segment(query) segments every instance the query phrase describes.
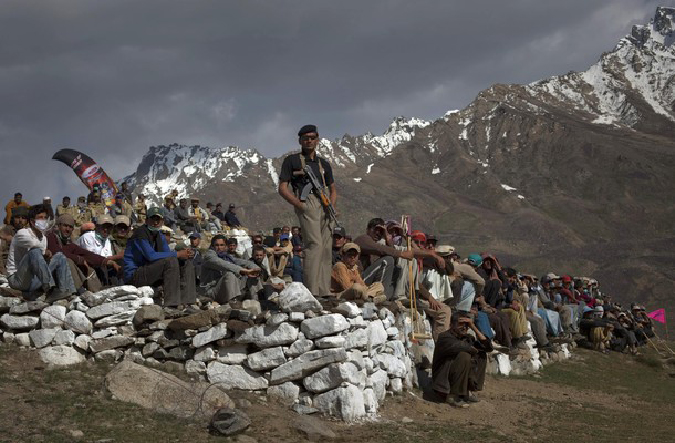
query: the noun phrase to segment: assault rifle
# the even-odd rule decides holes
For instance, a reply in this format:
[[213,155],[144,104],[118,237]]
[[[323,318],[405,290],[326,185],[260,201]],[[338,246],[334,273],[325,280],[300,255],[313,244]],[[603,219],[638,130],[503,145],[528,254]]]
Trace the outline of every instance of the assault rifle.
[[300,201],[305,202],[310,192],[314,191],[321,203],[328,213],[331,219],[335,224],[337,226],[341,226],[337,218],[336,212],[331,202],[326,189],[321,180],[319,180],[310,166],[306,165],[303,170],[304,174],[308,177],[309,181],[303,188],[299,196]]

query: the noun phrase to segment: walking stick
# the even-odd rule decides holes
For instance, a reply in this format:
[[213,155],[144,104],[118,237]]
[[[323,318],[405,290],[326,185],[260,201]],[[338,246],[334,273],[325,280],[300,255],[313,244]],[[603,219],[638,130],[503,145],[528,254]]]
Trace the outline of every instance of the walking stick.
[[[417,300],[414,285],[414,272],[413,274],[414,258],[408,262],[408,279],[409,297],[411,313],[411,318],[413,329],[410,335],[410,340],[415,341],[432,339],[431,335],[425,332],[421,331],[416,318],[419,319],[419,314],[417,310]],[[406,232],[407,244],[407,250],[412,252],[412,231],[410,219],[410,216],[404,215],[402,218],[402,229]]]

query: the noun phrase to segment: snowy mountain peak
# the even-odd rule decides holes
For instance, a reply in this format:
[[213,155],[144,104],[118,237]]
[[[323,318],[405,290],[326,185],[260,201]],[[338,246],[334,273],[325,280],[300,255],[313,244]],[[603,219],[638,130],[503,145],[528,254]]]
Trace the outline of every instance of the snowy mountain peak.
[[655,17],[646,25],[634,25],[630,36],[625,37],[630,41],[637,46],[641,48],[647,48],[652,49],[656,43],[664,47],[670,47],[675,40],[675,8],[665,7],[657,7]]

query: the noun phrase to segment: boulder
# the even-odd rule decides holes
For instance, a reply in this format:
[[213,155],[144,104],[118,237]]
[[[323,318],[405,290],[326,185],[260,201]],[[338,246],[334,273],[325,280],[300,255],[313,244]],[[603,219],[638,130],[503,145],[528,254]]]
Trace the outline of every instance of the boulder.
[[333,312],[341,314],[347,318],[355,318],[361,315],[361,310],[355,303],[351,302],[342,302],[336,307],[332,309]]
[[252,343],[261,348],[271,347],[293,343],[298,338],[298,328],[288,323],[283,323],[275,327],[273,326],[262,325],[251,327],[247,329],[237,338],[237,342],[242,343]]
[[122,351],[118,349],[111,349],[96,353],[94,356],[95,361],[99,362],[114,363],[121,360],[123,355]]
[[371,322],[366,329],[367,335],[367,347],[372,348],[385,343],[387,340],[388,336],[381,320],[380,319]]
[[83,354],[72,347],[60,345],[62,346],[54,346],[41,349],[39,353],[41,360],[45,363],[53,367],[66,366],[82,363],[86,360]]
[[194,347],[198,348],[204,346],[209,343],[219,340],[226,337],[228,332],[226,323],[220,323],[205,332],[199,333],[194,337],[192,342]]
[[87,351],[89,349],[89,345],[92,340],[91,337],[85,334],[81,334],[76,337],[73,343],[74,346],[83,351]]
[[361,388],[365,388],[366,374],[365,370],[359,370],[355,364],[351,362],[345,362],[341,363],[333,363],[309,376],[303,379],[303,384],[306,390],[315,393],[322,393],[338,387],[345,382],[353,384]]
[[207,346],[196,349],[194,356],[194,360],[200,362],[207,362],[215,360],[217,357],[217,355],[213,348],[209,346]]
[[306,287],[301,282],[292,282],[283,290],[279,294],[278,300],[279,308],[284,312],[304,312],[308,310],[319,312],[322,308],[321,304],[316,299]]
[[313,407],[326,414],[340,418],[346,422],[352,422],[366,415],[363,394],[363,392],[354,385],[349,384],[347,385],[315,396],[313,400]]
[[386,394],[386,389],[389,382],[389,378],[386,371],[382,370],[378,370],[371,374],[369,378],[366,383],[367,385],[372,386],[372,388],[375,393],[378,402],[384,401]]
[[276,347],[272,348],[268,348],[256,353],[249,354],[247,358],[247,364],[249,368],[255,371],[264,371],[275,368],[286,362],[286,359],[283,351],[281,347]]
[[242,303],[242,309],[250,312],[251,316],[256,317],[261,314],[261,306],[259,301],[255,300],[244,300]]
[[289,406],[293,405],[299,398],[300,391],[300,387],[296,384],[292,382],[286,382],[279,385],[270,386],[267,391],[267,394],[269,398],[280,403],[284,405]]
[[203,310],[203,311],[183,317],[172,320],[168,325],[168,329],[175,331],[182,331],[192,329],[196,330],[205,327],[209,327],[218,323],[219,323],[219,318],[216,310]]
[[30,312],[38,312],[51,305],[47,303],[42,301],[30,301],[24,302],[13,306],[9,309],[10,314],[16,314],[16,315],[29,313]]
[[132,320],[136,310],[130,310],[99,319],[93,324],[97,328],[105,328],[113,326],[119,326],[124,325],[128,323]]
[[62,328],[64,324],[66,313],[66,308],[62,306],[52,305],[54,306],[49,306],[43,309],[40,315],[40,322],[41,328]]
[[379,363],[381,369],[385,370],[390,377],[394,377],[403,378],[407,375],[407,370],[405,365],[403,361],[396,357],[392,354],[382,353],[378,353],[373,359]]
[[110,327],[112,328],[107,328],[96,331],[94,331],[90,336],[94,339],[99,339],[109,337],[114,335],[118,335],[117,330],[117,328],[114,328]]
[[55,345],[61,345],[72,346],[74,342],[75,338],[75,333],[69,330],[57,329],[55,336],[52,343]]
[[357,329],[351,332],[350,332],[345,335],[345,341],[344,346],[346,349],[361,348],[366,348],[368,341],[368,334],[367,329]]
[[270,377],[270,383],[275,384],[279,384],[288,381],[298,380],[308,376],[317,370],[331,363],[344,361],[347,357],[346,352],[343,348],[331,348],[333,349],[315,350],[307,352],[294,359],[289,361],[278,367],[272,370]]
[[165,320],[164,311],[162,307],[155,305],[141,306],[136,312],[133,318],[132,322],[134,326],[137,330],[142,328],[144,324],[152,323],[156,321]]
[[130,337],[118,336],[113,336],[100,339],[92,340],[89,344],[89,348],[92,352],[96,353],[117,348],[125,347],[130,345],[134,343],[134,339]]
[[222,363],[229,364],[242,364],[247,360],[248,352],[247,350],[248,346],[244,344],[236,344],[232,346],[222,347],[218,347],[218,355],[217,360]]
[[314,343],[316,347],[320,349],[345,347],[344,346],[346,340],[344,336],[330,336],[328,337],[324,337],[317,339]]
[[0,325],[4,329],[9,329],[13,331],[27,331],[35,328],[39,321],[39,317],[27,316],[16,316],[8,314],[3,314],[0,318]]
[[290,312],[289,315],[289,321],[294,322],[300,322],[304,320],[305,318],[305,313],[303,312]]
[[268,385],[268,381],[261,375],[239,365],[230,365],[221,363],[217,361],[213,361],[208,364],[207,369],[207,376],[209,381],[225,389],[258,390],[267,389]]
[[58,329],[52,328],[54,329],[39,329],[31,331],[29,335],[31,342],[35,348],[42,348],[52,343]]
[[275,313],[271,314],[269,318],[267,319],[266,324],[270,326],[276,326],[289,320],[289,314],[285,313],[282,313],[278,312],[280,313]]
[[90,320],[86,317],[86,314],[80,311],[71,311],[66,314],[65,318],[64,323],[65,328],[69,329],[77,333],[86,334],[90,334],[92,331],[92,324]]
[[206,374],[206,363],[202,361],[188,360],[185,364],[185,369],[187,373],[193,375],[198,374],[196,375]]
[[6,297],[0,296],[0,314],[8,313],[12,307],[13,307],[21,303],[21,299],[16,297]]
[[311,351],[314,347],[314,343],[312,340],[304,339],[299,339],[291,344],[290,348],[286,351],[286,355],[291,358],[296,357],[306,352]]
[[349,328],[349,322],[340,314],[330,314],[309,319],[305,319],[301,324],[301,330],[307,338],[312,339],[334,334],[345,330]]
[[377,396],[372,388],[367,388],[363,390],[363,395],[365,411],[368,414],[373,414],[377,412],[378,404]]
[[105,386],[118,400],[133,403],[147,409],[151,409],[161,413],[168,413],[183,417],[192,417],[196,415],[203,417],[209,417],[217,410],[223,407],[234,407],[234,403],[224,391],[218,387],[205,383],[191,383],[183,381],[168,373],[146,367],[124,359],[105,377]]
[[244,412],[234,409],[219,409],[213,416],[210,422],[209,427],[211,431],[217,434],[228,436],[239,434],[245,431],[250,426],[251,422],[248,416]]
[[30,345],[30,340],[29,333],[25,332],[21,332],[23,333],[16,333],[14,336],[14,342],[23,347],[29,347]]
[[123,296],[130,295],[138,295],[139,292],[137,288],[131,285],[123,285],[104,289],[93,294],[97,298],[109,299],[112,300]]
[[137,309],[140,305],[134,300],[132,301],[118,301],[108,302],[91,308],[86,311],[86,316],[91,320],[97,320],[102,318],[129,311],[133,309]]

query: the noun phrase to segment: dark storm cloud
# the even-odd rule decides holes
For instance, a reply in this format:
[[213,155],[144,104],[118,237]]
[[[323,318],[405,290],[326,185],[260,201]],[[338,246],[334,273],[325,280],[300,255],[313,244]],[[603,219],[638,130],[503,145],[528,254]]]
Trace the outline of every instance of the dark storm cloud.
[[0,181],[0,198],[9,199],[17,188],[33,201],[45,194],[82,193],[83,188],[65,166],[48,160],[59,147],[72,147],[89,153],[116,178],[131,172],[148,146],[173,142],[214,146],[234,145],[257,148],[266,155],[278,155],[293,147],[296,127],[311,121],[319,125],[323,136],[336,137],[344,133],[383,132],[391,118],[399,114],[434,119],[448,110],[465,106],[478,92],[493,83],[523,83],[575,69],[585,69],[629,31],[632,23],[645,22],[653,15],[656,3],[626,0],[595,2],[586,0],[556,1],[486,1],[482,2],[416,1],[126,1],[3,2],[0,10],[0,143],[5,160]]

